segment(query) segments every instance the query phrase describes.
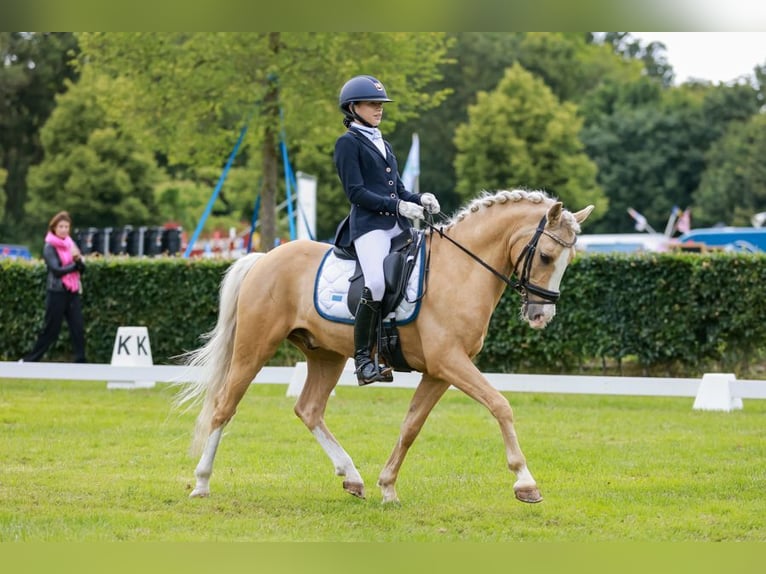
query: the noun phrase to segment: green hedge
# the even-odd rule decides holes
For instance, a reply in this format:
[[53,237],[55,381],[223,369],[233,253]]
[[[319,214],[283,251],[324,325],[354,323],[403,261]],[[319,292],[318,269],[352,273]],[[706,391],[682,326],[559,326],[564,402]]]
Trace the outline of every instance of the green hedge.
[[[86,327],[86,345],[88,358],[90,362],[110,363],[115,334],[119,326],[146,325],[149,331],[154,363],[170,363],[172,357],[197,346],[198,336],[212,328],[216,321],[218,284],[228,263],[221,261],[193,261],[177,258],[126,258],[89,259],[84,277],[83,310]],[[2,353],[6,360],[20,357],[32,347],[42,322],[44,310],[46,268],[42,262],[26,263],[3,262],[0,268],[0,287],[4,301],[0,313],[4,328],[2,334]],[[65,327],[58,342],[45,358],[55,360],[71,360],[71,347]]]
[[492,320],[484,349],[477,362],[483,370],[509,372],[571,372],[589,366],[630,361],[640,366],[645,374],[664,374],[695,377],[710,367],[746,373],[766,348],[766,302],[763,295],[766,276],[766,255],[722,253],[700,254],[663,254],[634,255],[602,254],[580,256],[572,264],[563,278],[556,319],[543,331],[531,331],[518,320],[518,297],[506,293]]
[[[482,370],[506,372],[575,372],[587,367],[631,361],[647,372],[696,376],[709,366],[745,374],[766,347],[766,302],[763,293],[766,277],[766,255],[716,253],[707,254],[588,255],[577,257],[563,279],[556,319],[543,331],[532,330],[519,320],[519,296],[507,289],[492,319],[483,350],[476,362]],[[221,260],[113,258],[89,260],[84,282],[84,311],[87,333],[87,351],[90,362],[109,363],[117,327],[143,324],[149,328],[154,363],[174,363],[174,357],[199,345],[201,336],[216,324],[219,283],[230,261]],[[41,263],[0,261],[1,325],[0,356],[4,360],[16,360],[32,347],[43,318],[45,266]],[[51,360],[70,360],[72,350],[64,328],[57,344],[45,358]],[[292,364],[301,355],[286,343],[270,364]]]

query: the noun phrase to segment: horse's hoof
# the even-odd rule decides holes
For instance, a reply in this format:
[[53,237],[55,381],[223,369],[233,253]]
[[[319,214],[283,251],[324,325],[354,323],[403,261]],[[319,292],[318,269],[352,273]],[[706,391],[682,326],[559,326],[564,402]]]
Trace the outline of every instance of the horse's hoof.
[[522,487],[514,490],[515,495],[518,500],[522,502],[529,503],[540,503],[543,499],[537,487]]
[[378,485],[381,489],[382,495],[382,505],[399,504],[399,499],[395,488],[393,484],[389,484],[384,487],[378,480]]
[[357,482],[343,481],[343,487],[345,491],[354,496],[365,500],[364,485],[361,483]]
[[209,497],[210,493],[209,489],[204,489],[196,488],[190,493],[189,498],[202,498]]

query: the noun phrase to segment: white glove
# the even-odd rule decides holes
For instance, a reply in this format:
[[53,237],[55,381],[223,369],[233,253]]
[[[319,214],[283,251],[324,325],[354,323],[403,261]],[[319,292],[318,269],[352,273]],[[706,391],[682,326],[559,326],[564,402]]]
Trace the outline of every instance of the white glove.
[[415,203],[400,200],[397,207],[399,214],[410,219],[424,219],[424,210],[422,206]]
[[430,214],[437,214],[441,211],[440,209],[440,205],[437,199],[433,194],[429,193],[425,193],[421,195],[420,200],[422,205],[426,210]]

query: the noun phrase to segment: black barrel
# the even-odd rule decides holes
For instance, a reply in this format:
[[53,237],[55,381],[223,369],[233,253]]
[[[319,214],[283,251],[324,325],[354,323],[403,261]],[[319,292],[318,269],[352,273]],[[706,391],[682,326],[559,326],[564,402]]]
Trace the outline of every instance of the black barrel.
[[88,228],[75,230],[75,234],[74,239],[83,255],[88,255],[94,252],[94,240],[97,230],[96,228],[90,227]]
[[113,228],[109,240],[109,250],[112,255],[122,255],[127,254],[127,242],[128,234],[132,229],[131,225],[118,228]]
[[162,236],[162,251],[170,255],[175,255],[180,251],[181,245],[181,237],[182,227],[176,227],[174,228],[164,228]]
[[135,228],[128,226],[128,230],[126,240],[126,247],[128,255],[133,256],[142,256],[144,253],[144,238],[146,227],[141,227]]
[[93,237],[93,252],[103,255],[108,255],[110,252],[110,239],[112,230],[111,226],[106,228],[98,228]]
[[151,256],[155,256],[161,254],[163,250],[162,239],[163,227],[149,227],[145,229],[144,236],[144,255]]

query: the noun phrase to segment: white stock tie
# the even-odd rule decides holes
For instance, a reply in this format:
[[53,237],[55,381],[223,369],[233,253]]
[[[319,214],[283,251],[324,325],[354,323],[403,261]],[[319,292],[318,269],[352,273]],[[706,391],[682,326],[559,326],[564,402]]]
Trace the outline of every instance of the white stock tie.
[[380,152],[385,159],[386,155],[386,151],[382,135],[380,130],[376,128],[373,128],[370,139]]

